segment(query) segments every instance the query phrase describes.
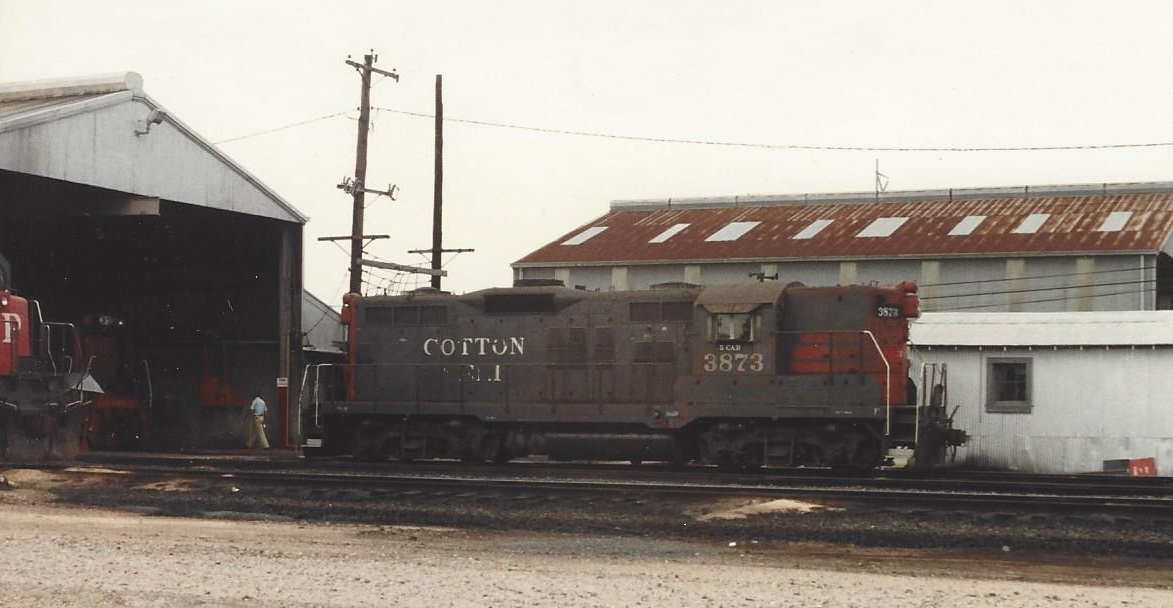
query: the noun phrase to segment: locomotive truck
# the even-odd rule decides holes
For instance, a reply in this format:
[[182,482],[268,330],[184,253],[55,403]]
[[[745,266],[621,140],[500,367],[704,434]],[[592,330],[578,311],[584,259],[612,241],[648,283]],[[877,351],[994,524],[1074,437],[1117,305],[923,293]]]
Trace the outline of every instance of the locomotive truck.
[[763,282],[731,285],[667,284],[640,291],[588,291],[551,284],[531,284],[456,295],[427,289],[400,296],[344,296],[342,315],[349,341],[346,363],[307,366],[302,390],[308,444],[327,454],[350,454],[363,459],[455,458],[478,463],[540,454],[555,459],[692,462],[736,468],[765,466],[821,466],[868,469],[882,465],[891,447],[919,448],[915,459],[922,465],[938,460],[946,447],[963,439],[937,404],[917,405],[908,360],[908,325],[919,313],[915,285],[811,287]]
[[10,265],[4,257],[0,255],[0,460],[35,460],[54,457],[70,457],[79,449],[82,437],[82,424],[87,407],[102,390],[89,374],[78,332],[72,324],[46,321],[42,317],[40,303],[20,296],[10,288]]

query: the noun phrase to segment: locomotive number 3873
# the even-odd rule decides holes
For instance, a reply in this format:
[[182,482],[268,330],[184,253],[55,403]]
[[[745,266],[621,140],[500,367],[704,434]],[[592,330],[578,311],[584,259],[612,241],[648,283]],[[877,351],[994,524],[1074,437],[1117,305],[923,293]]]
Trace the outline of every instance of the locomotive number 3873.
[[764,359],[762,353],[724,352],[719,353],[706,353],[703,357],[703,370],[710,373],[717,372],[764,372]]

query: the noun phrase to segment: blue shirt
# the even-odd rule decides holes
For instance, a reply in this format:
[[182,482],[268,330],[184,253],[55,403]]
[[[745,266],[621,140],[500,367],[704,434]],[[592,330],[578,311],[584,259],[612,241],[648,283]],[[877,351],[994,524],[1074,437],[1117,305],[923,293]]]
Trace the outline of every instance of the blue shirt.
[[266,402],[258,396],[254,399],[249,407],[251,413],[255,416],[264,416],[267,410]]

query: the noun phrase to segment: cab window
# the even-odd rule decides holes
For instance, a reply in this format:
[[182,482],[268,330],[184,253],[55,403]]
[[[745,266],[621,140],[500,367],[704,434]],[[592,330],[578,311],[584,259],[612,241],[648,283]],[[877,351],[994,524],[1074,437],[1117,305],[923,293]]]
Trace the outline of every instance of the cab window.
[[716,342],[752,342],[757,340],[759,316],[752,313],[720,313],[710,316],[710,340]]

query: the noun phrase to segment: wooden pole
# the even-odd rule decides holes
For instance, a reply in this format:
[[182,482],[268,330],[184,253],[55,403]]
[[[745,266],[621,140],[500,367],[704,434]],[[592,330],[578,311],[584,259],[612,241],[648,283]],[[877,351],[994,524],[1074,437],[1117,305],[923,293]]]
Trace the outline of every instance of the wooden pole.
[[361,89],[354,180],[351,243],[349,293],[361,294],[362,278],[363,226],[364,220],[365,192],[364,187],[367,168],[367,154],[370,110],[369,105],[372,67],[374,58],[372,54],[365,54],[363,67],[360,71],[361,79]]
[[[442,236],[443,172],[443,113],[442,90],[442,75],[436,75],[435,86],[435,144],[434,177],[434,205],[431,268],[435,271],[440,270],[442,264],[441,259],[443,250]],[[431,286],[436,289],[441,289],[441,274],[432,274]]]

